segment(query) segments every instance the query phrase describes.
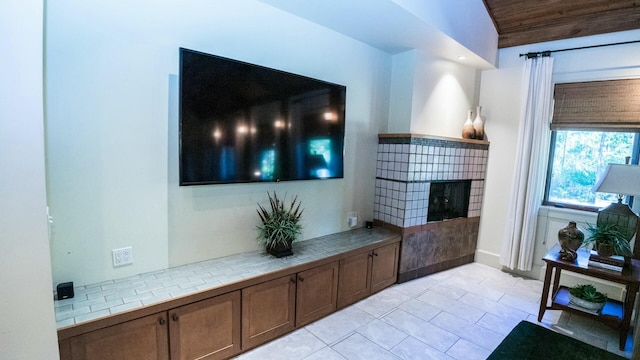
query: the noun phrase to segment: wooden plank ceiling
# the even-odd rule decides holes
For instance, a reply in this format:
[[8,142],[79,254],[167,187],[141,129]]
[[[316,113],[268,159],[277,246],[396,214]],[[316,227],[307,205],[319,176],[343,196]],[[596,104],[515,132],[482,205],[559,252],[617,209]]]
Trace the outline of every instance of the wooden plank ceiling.
[[499,36],[498,48],[502,48],[527,44],[607,33],[636,29],[640,29],[640,0],[483,0],[493,20]]

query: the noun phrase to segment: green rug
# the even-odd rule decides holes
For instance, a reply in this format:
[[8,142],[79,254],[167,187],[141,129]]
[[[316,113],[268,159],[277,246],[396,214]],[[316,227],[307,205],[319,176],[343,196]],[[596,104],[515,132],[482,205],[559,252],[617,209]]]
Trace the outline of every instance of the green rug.
[[530,359],[562,359],[591,360],[625,359],[625,358],[551,330],[526,321],[522,321],[513,329],[488,358],[488,360],[515,359],[521,360]]

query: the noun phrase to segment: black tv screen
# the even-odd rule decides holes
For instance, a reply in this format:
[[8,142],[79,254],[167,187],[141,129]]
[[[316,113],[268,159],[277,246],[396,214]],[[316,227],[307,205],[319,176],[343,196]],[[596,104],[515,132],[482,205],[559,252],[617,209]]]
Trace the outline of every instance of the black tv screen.
[[343,169],[346,87],[339,85],[269,68],[191,50],[180,48],[180,75],[179,103],[180,123],[180,185],[217,184],[343,178]]

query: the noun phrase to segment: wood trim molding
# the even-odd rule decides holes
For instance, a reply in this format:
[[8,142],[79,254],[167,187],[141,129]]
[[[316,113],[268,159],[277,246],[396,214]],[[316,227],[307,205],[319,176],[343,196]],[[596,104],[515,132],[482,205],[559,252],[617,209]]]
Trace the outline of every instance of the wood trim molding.
[[449,137],[423,134],[407,133],[382,133],[377,135],[379,139],[390,138],[418,138],[439,140],[460,142],[463,143],[479,144],[484,145],[489,145],[490,143],[489,141],[485,140],[468,139]]

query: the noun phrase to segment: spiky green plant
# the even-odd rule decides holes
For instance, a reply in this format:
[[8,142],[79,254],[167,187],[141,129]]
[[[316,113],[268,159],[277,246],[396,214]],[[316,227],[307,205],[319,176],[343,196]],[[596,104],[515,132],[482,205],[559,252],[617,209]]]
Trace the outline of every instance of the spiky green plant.
[[257,211],[262,223],[256,227],[259,230],[258,241],[263,244],[269,249],[273,248],[278,244],[288,244],[296,240],[298,236],[302,233],[302,226],[300,223],[303,211],[301,204],[296,195],[287,206],[286,201],[286,196],[281,200],[274,191],[273,194],[267,193],[271,207],[266,208],[259,204]]
[[621,232],[616,224],[610,224],[599,226],[587,223],[587,230],[592,234],[584,241],[583,246],[595,243],[596,249],[599,244],[612,246],[615,255],[632,256],[632,251],[629,243],[622,232]]
[[589,284],[584,285],[578,285],[573,287],[569,289],[570,294],[576,297],[590,302],[597,303],[603,303],[607,301],[607,294],[602,293],[597,291],[595,287]]

